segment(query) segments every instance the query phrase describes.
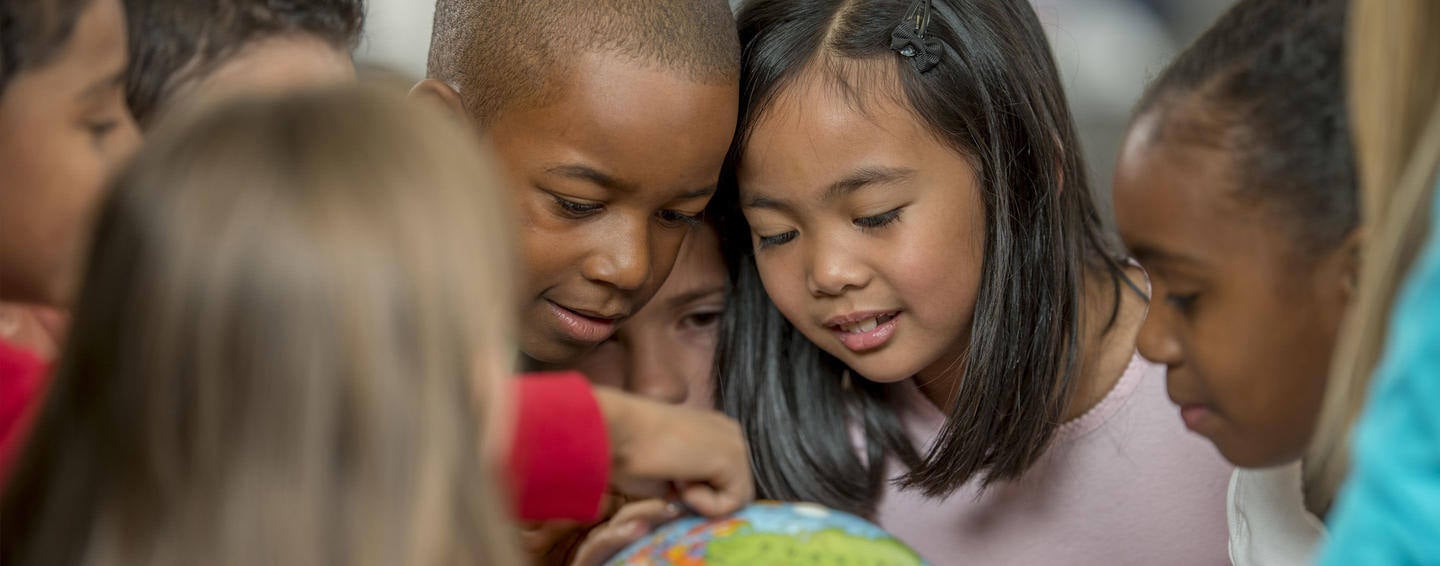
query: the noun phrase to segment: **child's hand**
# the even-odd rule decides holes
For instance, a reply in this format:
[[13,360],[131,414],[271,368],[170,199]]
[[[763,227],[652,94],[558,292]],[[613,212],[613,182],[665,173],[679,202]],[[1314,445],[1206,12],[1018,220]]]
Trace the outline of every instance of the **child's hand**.
[[614,517],[590,531],[579,547],[572,562],[572,566],[599,566],[629,545],[650,533],[654,528],[683,514],[683,508],[677,503],[659,499],[652,499],[624,505]]
[[681,500],[695,512],[711,517],[734,512],[755,498],[747,447],[737,423],[721,414],[665,404],[622,393],[605,387],[596,387],[595,394],[607,423],[612,449],[612,483],[623,493],[645,497],[666,497],[673,489],[678,491]]

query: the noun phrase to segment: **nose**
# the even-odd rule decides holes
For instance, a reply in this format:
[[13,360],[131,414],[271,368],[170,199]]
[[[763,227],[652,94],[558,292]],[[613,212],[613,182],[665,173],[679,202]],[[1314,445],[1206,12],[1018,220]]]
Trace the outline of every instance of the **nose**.
[[600,231],[596,236],[602,243],[586,260],[581,270],[585,278],[626,291],[632,291],[640,288],[650,279],[652,254],[650,236],[646,222],[637,222],[632,219],[622,219],[617,227],[615,223],[595,226]]
[[1183,359],[1183,350],[1181,343],[1173,329],[1173,311],[1164,304],[1157,304],[1153,299],[1137,338],[1137,348],[1146,359],[1172,367],[1180,365]]
[[869,271],[864,264],[855,258],[854,253],[838,242],[820,242],[811,246],[807,284],[811,293],[816,297],[829,296],[839,296],[848,290],[865,288],[869,281]]
[[634,344],[632,350],[631,375],[629,381],[629,390],[641,396],[671,404],[680,404],[685,402],[689,394],[689,383],[681,360],[677,360],[673,352],[665,352],[666,348],[656,347],[656,345]]

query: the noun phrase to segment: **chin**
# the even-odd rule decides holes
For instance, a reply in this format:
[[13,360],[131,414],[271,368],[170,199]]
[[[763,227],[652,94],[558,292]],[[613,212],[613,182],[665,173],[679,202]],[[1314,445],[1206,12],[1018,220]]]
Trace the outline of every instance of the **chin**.
[[1237,467],[1251,469],[1260,469],[1280,466],[1292,463],[1300,459],[1303,454],[1303,449],[1297,450],[1282,450],[1267,446],[1261,446],[1239,442],[1215,442],[1216,447],[1224,458]]
[[[880,353],[874,353],[864,356],[859,356],[847,350],[844,355],[837,356],[856,375],[872,382],[889,384],[901,382],[914,376],[916,371],[903,364],[887,359],[895,356],[887,356]],[[836,355],[836,351],[830,354]]]
[[564,340],[541,336],[526,336],[521,342],[521,352],[534,366],[530,370],[548,371],[572,368],[586,355],[595,349],[595,345],[581,344]]

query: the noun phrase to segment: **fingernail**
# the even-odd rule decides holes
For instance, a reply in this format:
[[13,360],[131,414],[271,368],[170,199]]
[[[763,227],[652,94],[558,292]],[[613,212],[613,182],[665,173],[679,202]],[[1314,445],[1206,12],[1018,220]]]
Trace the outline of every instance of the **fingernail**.
[[681,515],[686,509],[678,502],[671,501],[666,504],[665,509],[665,513],[669,516],[673,517]]

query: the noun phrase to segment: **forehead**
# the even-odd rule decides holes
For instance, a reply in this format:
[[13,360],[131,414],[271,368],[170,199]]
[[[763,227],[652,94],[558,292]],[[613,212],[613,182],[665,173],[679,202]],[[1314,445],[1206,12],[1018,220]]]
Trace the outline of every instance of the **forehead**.
[[581,159],[599,164],[610,174],[639,181],[645,178],[697,185],[715,182],[734,131],[739,88],[733,81],[713,84],[693,81],[682,74],[618,55],[596,53],[582,55],[563,72],[567,76],[555,86],[542,105],[518,105],[500,113],[490,130],[501,145],[521,144],[524,156],[540,159]]
[[1274,244],[1279,231],[1260,207],[1250,206],[1236,197],[1237,178],[1231,153],[1220,148],[1167,141],[1152,135],[1153,121],[1143,117],[1131,129],[1122,148],[1115,178],[1114,194],[1117,220],[1122,237],[1130,248],[1135,251],[1160,250],[1215,260],[1243,256]]
[[77,75],[93,75],[121,70],[127,59],[124,13],[119,0],[91,0],[80,12],[69,36],[50,64],[58,70]]
[[215,98],[237,94],[282,92],[315,86],[344,83],[354,78],[353,66],[347,54],[318,37],[302,34],[262,38],[248,43],[192,86],[194,95]]
[[896,166],[917,165],[941,154],[955,155],[947,145],[934,137],[903,103],[897,80],[886,66],[867,62],[858,64],[844,76],[823,65],[812,65],[776,94],[768,107],[761,110],[746,139],[738,172],[742,192],[794,192],[802,188],[815,189],[829,177],[857,166],[880,165]]

